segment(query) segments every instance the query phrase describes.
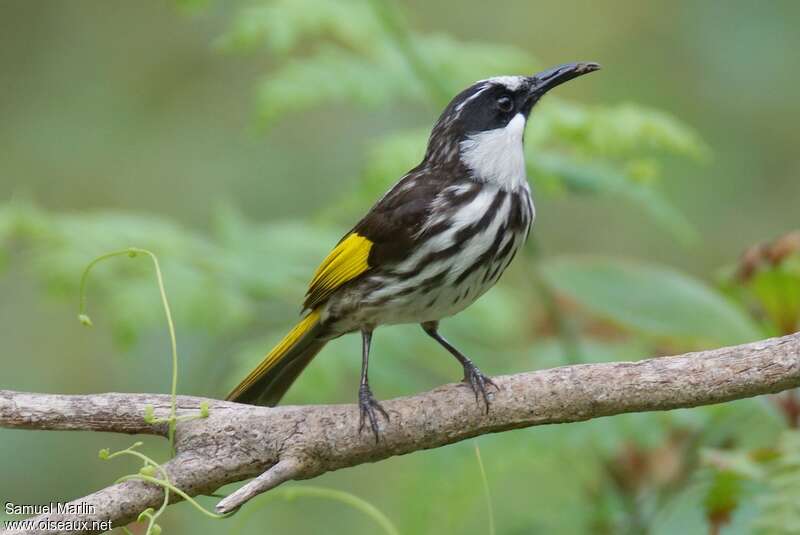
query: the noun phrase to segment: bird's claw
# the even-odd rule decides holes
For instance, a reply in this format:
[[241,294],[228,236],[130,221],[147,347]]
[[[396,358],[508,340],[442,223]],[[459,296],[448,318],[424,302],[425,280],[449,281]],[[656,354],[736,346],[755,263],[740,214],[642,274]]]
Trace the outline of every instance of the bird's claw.
[[471,388],[475,395],[476,404],[479,402],[479,393],[484,401],[486,413],[488,414],[490,402],[487,390],[489,386],[493,387],[495,391],[499,391],[499,387],[487,376],[482,373],[479,368],[470,362],[464,365],[464,376],[462,384]]
[[375,437],[375,442],[378,443],[379,439],[379,433],[378,418],[376,412],[378,412],[385,418],[388,423],[389,417],[387,413],[378,401],[374,397],[371,391],[367,385],[362,385],[359,390],[359,405],[360,413],[359,434],[363,431],[366,420],[369,420],[370,427]]

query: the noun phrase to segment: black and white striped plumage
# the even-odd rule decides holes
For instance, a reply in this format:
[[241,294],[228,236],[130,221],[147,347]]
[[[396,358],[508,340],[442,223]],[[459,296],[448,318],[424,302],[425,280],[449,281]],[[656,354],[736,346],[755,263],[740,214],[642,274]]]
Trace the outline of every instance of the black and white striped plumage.
[[275,403],[327,340],[355,331],[361,331],[364,339],[362,382],[359,398],[363,417],[368,417],[377,437],[378,423],[375,410],[382,411],[369,390],[366,371],[371,331],[381,324],[418,323],[462,363],[466,381],[488,402],[485,385],[491,383],[471,362],[437,334],[438,321],[466,308],[496,283],[528,235],[535,213],[525,170],[522,135],[532,108],[546,91],[570,79],[598,68],[596,64],[567,64],[533,76],[505,76],[479,81],[457,95],[443,112],[432,131],[423,161],[398,181],[347,234],[318,269],[303,306],[311,312],[264,361],[228,398],[248,402]]
[[[436,321],[461,311],[496,283],[527,235],[534,217],[534,209],[523,167],[501,181],[481,181],[460,160],[445,166],[427,161],[399,182],[353,230],[374,243],[369,259],[370,271],[330,298],[322,313],[334,332],[341,333],[376,325]],[[520,121],[515,120],[498,135],[520,138],[517,144],[509,144],[509,151],[522,151]]]

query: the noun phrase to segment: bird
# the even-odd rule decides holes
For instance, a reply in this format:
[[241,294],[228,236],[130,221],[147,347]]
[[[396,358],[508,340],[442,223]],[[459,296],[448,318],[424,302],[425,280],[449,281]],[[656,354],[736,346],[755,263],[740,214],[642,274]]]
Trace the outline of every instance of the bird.
[[488,389],[497,385],[468,358],[439,333],[440,320],[463,311],[497,282],[527,238],[536,214],[527,177],[523,146],[524,131],[532,111],[543,95],[554,87],[600,68],[596,62],[562,64],[531,76],[521,75],[496,76],[476,82],[453,97],[433,126],[422,162],[402,176],[340,240],[314,272],[303,303],[300,320],[226,399],[247,404],[275,406],[312,359],[331,340],[348,333],[360,332],[362,340],[361,371],[358,395],[360,434],[368,422],[377,442],[380,435],[379,414],[389,423],[389,415],[374,396],[369,384],[368,371],[372,332],[381,325],[417,324],[460,363],[463,369],[463,383],[471,388],[478,404],[480,395],[488,413],[490,401]]

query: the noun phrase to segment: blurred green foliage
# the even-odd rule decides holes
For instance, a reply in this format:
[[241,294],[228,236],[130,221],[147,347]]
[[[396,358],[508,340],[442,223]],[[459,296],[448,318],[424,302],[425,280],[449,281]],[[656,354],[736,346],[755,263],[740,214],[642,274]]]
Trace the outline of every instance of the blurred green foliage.
[[695,342],[706,346],[732,345],[759,338],[759,330],[740,308],[707,286],[685,275],[665,268],[646,265],[629,261],[601,258],[575,258],[562,257],[546,260],[542,267],[545,279],[559,294],[570,298],[589,310],[644,335],[676,340],[683,344]]
[[[168,390],[168,358],[157,292],[146,264],[120,261],[99,266],[89,285],[94,335],[60,325],[76,306],[80,271],[96,255],[128,246],[146,247],[159,255],[176,321],[181,360],[180,392],[222,397],[291,326],[312,269],[355,218],[421,157],[432,120],[449,97],[474,80],[497,74],[527,72],[572,59],[596,59],[610,67],[579,85],[601,84],[603,75],[619,81],[593,104],[554,95],[538,105],[526,134],[527,161],[541,219],[533,233],[537,246],[517,260],[499,285],[466,312],[444,323],[447,335],[492,374],[584,361],[620,360],[741,342],[800,328],[800,252],[761,246],[748,266],[733,265],[738,249],[722,246],[713,266],[728,262],[718,282],[663,264],[665,244],[681,243],[675,264],[683,267],[734,237],[746,240],[766,218],[748,218],[740,207],[756,196],[740,193],[731,215],[723,213],[727,191],[711,179],[693,181],[683,195],[675,195],[676,170],[701,176],[729,167],[736,154],[709,155],[731,135],[730,116],[710,117],[724,134],[706,144],[690,125],[698,124],[692,111],[623,102],[631,95],[655,95],[682,76],[681,92],[704,83],[689,71],[654,75],[650,56],[631,73],[612,69],[622,52],[591,38],[595,29],[636,48],[663,38],[647,24],[670,31],[671,7],[628,3],[618,11],[640,22],[606,28],[592,19],[606,10],[568,17],[584,29],[565,39],[542,39],[534,49],[509,43],[513,16],[477,3],[409,7],[384,0],[268,0],[224,5],[191,0],[179,2],[191,16],[148,20],[153,37],[219,22],[198,41],[181,47],[164,37],[141,55],[151,60],[172,49],[175,62],[156,68],[152,88],[140,82],[127,64],[122,81],[148,109],[108,106],[114,125],[96,133],[82,126],[92,111],[83,107],[70,116],[68,105],[40,95],[41,119],[22,101],[14,133],[4,140],[8,161],[29,151],[33,134],[57,148],[35,156],[51,166],[52,178],[7,178],[32,186],[30,198],[14,187],[15,198],[0,205],[0,261],[7,293],[6,338],[24,338],[0,388],[55,390]],[[797,533],[797,438],[800,403],[791,392],[785,396],[661,414],[639,414],[480,438],[498,533],[700,533],[716,527],[726,533]],[[470,444],[458,445],[326,475],[317,482],[368,498],[405,533],[486,533],[486,513],[480,473]],[[64,482],[56,487],[5,461],[0,495],[38,503],[87,493],[120,473],[94,469],[98,437],[50,434],[30,446],[31,434],[2,431],[0,450],[6,457],[32,455],[61,467]],[[407,394],[458,379],[458,368],[411,325],[377,331],[372,383],[379,398]],[[248,526],[260,522],[280,532],[315,533],[337,523],[343,533],[375,533],[371,521],[328,500],[266,501],[248,506]],[[289,394],[288,403],[353,402],[358,375],[358,337],[345,337],[330,344]],[[245,156],[204,136],[215,103],[241,100],[243,87],[257,86],[254,111],[267,141]],[[97,155],[113,149],[116,129],[138,128],[143,138],[121,136],[122,157],[108,157],[105,173],[125,178],[89,179],[80,171],[60,183],[60,165],[71,160],[71,139],[91,139]],[[204,46],[215,36],[221,100],[182,98],[198,80],[191,66],[209,53]],[[166,533],[237,531],[236,522],[212,524],[177,505],[161,520]],[[102,76],[60,71],[54,61],[41,68],[74,85],[108,93]],[[549,238],[569,231],[584,238],[581,248],[605,254],[575,256]],[[153,127],[151,118],[183,105],[183,131]],[[585,43],[591,55],[542,61],[550,42],[577,54],[570,40]],[[540,34],[556,11],[544,4],[524,7]],[[648,255],[644,262],[613,254],[634,241]],[[186,224],[181,215],[201,207],[208,220],[201,228]],[[769,108],[756,98],[749,126],[756,128]],[[159,175],[149,176],[141,155],[163,162]],[[223,69],[252,64],[259,81]],[[718,12],[684,3],[703,20],[716,21]],[[709,100],[715,104],[744,89],[732,84]],[[59,210],[68,190],[77,197],[79,210]],[[118,37],[111,31],[89,47],[99,51]],[[700,43],[690,56],[699,62],[713,46]],[[164,201],[163,217],[139,209]],[[776,7],[763,31],[773,36],[769,22],[787,17]],[[767,190],[771,204],[762,211],[772,216],[779,194]],[[106,186],[119,189],[118,197],[96,197]],[[639,210],[630,222],[618,200]],[[729,8],[749,25],[750,12]],[[735,122],[747,121],[747,109],[735,111]],[[749,52],[764,44],[755,31]],[[91,52],[80,50],[81,63],[91,64]],[[338,163],[343,149],[351,156],[348,165]],[[102,20],[104,6],[97,5],[92,16]],[[435,18],[412,17],[416,8]]]
[[[531,72],[541,64],[524,51],[511,46],[488,43],[462,42],[446,35],[413,33],[394,5],[382,0],[304,0],[300,2],[286,0],[267,3],[244,11],[233,28],[220,42],[228,48],[264,46],[279,63],[263,80],[259,93],[259,107],[264,124],[269,125],[288,114],[340,103],[372,109],[402,100],[421,102],[436,110],[446,104],[450,97],[474,81],[501,72]],[[546,191],[563,190],[615,195],[640,203],[653,217],[686,240],[692,235],[689,226],[656,189],[659,167],[658,154],[671,154],[700,159],[709,151],[689,128],[664,112],[633,105],[591,106],[550,98],[538,108],[527,134],[526,147],[532,180],[541,179]],[[419,161],[427,142],[428,126],[394,133],[372,142],[371,156],[365,167],[358,204],[373,198]]]

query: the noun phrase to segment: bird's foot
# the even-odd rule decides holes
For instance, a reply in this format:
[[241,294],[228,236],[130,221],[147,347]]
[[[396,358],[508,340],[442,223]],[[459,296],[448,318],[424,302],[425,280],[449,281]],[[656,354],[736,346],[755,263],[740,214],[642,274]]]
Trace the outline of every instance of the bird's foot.
[[368,385],[361,385],[359,392],[359,403],[360,415],[359,434],[363,431],[366,421],[368,420],[372,431],[375,437],[376,444],[379,440],[379,430],[377,413],[379,413],[385,418],[388,423],[389,417],[387,413],[378,401],[374,397]]
[[490,402],[487,390],[489,386],[493,387],[495,391],[499,391],[499,387],[487,376],[483,374],[477,366],[470,361],[464,364],[464,375],[463,382],[464,386],[469,386],[475,394],[475,399],[477,404],[479,393],[484,401],[486,413],[488,414]]

